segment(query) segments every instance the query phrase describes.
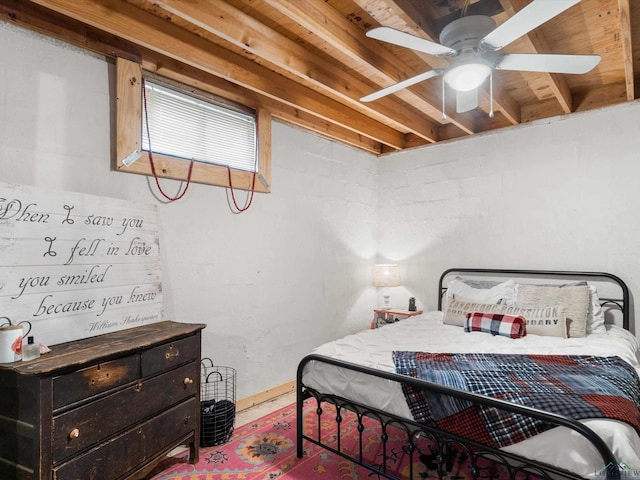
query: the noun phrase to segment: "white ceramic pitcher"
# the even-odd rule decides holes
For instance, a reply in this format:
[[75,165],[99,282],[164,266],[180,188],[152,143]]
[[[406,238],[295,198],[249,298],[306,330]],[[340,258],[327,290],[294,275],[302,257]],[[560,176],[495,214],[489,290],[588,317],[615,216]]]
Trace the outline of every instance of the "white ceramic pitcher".
[[[28,335],[31,330],[31,323],[27,321],[20,322],[14,325],[8,317],[0,317],[0,341],[0,363],[7,363],[21,360],[22,346],[22,339]],[[24,324],[28,327],[25,333],[24,331]]]

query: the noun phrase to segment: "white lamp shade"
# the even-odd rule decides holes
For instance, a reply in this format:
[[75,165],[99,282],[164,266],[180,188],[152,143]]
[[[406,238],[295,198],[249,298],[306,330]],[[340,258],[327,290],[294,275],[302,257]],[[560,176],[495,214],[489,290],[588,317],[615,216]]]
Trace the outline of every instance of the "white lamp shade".
[[395,287],[401,285],[401,280],[400,276],[399,265],[395,264],[377,264],[374,266],[373,281],[373,285],[377,287]]
[[490,66],[480,63],[471,63],[469,64],[463,64],[451,69],[445,74],[444,79],[454,90],[463,92],[472,90],[478,87],[484,82],[491,72]]

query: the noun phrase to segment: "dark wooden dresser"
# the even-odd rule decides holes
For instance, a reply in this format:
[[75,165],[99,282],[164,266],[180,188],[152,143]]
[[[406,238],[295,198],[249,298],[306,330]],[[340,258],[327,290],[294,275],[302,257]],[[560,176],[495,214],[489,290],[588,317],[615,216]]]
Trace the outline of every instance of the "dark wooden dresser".
[[201,332],[205,325],[165,321],[53,346],[50,353],[31,361],[0,364],[0,479],[77,480],[117,480],[145,478],[167,459],[166,454],[181,445],[189,445],[189,462],[197,463],[200,432],[200,378]]

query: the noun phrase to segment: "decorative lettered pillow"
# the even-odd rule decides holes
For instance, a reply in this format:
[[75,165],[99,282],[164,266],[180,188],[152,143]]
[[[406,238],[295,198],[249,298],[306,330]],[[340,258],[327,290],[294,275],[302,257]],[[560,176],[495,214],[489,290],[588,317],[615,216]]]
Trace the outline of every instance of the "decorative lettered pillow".
[[565,309],[567,322],[569,330],[569,337],[584,337],[586,334],[586,328],[588,313],[591,301],[589,287],[585,285],[554,287],[556,286],[540,286],[534,285],[518,284],[516,287],[516,306],[526,308],[540,308],[541,306],[556,305]]

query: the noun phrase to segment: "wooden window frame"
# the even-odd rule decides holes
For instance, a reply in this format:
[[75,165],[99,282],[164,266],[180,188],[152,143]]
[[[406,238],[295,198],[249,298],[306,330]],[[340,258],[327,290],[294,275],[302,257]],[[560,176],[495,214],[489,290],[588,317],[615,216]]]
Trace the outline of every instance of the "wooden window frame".
[[[141,149],[142,141],[141,127],[143,109],[142,102],[142,84],[143,70],[140,64],[121,58],[116,58],[116,94],[117,98],[116,109],[116,157],[114,169],[118,171],[153,176],[148,152]],[[254,189],[257,193],[271,193],[271,114],[264,109],[258,108],[256,112],[256,121],[258,148],[258,169]],[[186,181],[188,176],[190,160],[176,158],[156,153],[152,154],[157,177]],[[192,182],[225,187],[229,187],[229,171],[227,167],[199,162],[194,162],[191,178]],[[231,168],[231,180],[233,189],[244,190],[251,190],[255,175],[251,172]],[[140,152],[140,157],[133,163],[128,166],[122,162],[135,151]]]

